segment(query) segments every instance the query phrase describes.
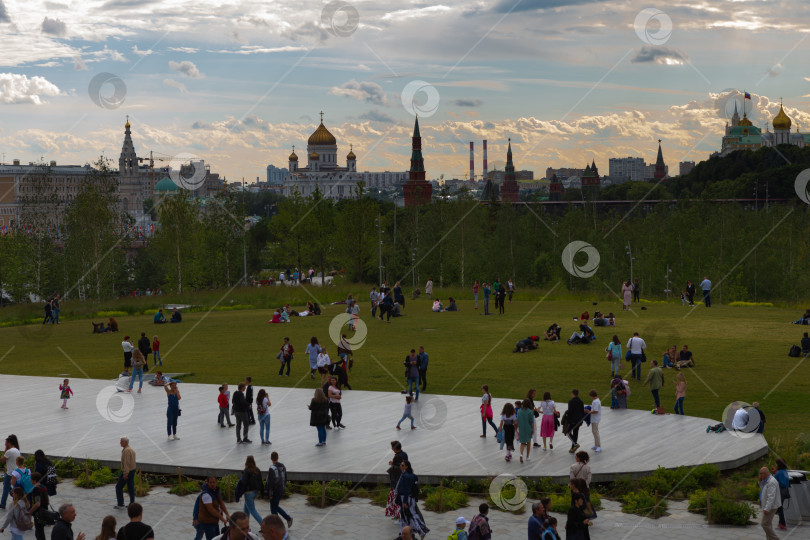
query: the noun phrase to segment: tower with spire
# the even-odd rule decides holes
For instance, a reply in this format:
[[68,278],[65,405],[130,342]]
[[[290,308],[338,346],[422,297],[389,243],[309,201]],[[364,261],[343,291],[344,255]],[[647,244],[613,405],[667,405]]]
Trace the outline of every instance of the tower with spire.
[[666,176],[666,168],[663,157],[662,152],[661,144],[662,140],[660,138],[658,141],[659,145],[656,163],[655,162],[654,180],[663,180]]
[[119,160],[119,194],[122,210],[134,216],[143,213],[143,199],[149,196],[140,174],[137,155],[133,144],[130,122],[128,116],[125,125],[124,139]]
[[581,176],[581,187],[583,195],[587,195],[589,199],[594,199],[598,197],[599,189],[600,191],[601,182],[597,166],[595,164],[595,160],[592,159],[592,163],[590,165],[586,165],[585,171]]
[[562,199],[562,195],[564,191],[564,188],[561,182],[558,178],[556,174],[553,174],[549,186],[549,201],[559,201]]
[[412,139],[412,145],[411,166],[409,172],[409,180],[403,185],[404,199],[406,207],[429,203],[432,196],[432,184],[425,180],[426,175],[421,147],[422,148],[420,131],[417,117],[415,121],[414,129]]
[[500,189],[501,197],[501,201],[512,203],[518,202],[519,191],[519,187],[516,181],[515,169],[513,165],[511,143],[511,137],[508,141],[507,160],[505,167],[504,181],[502,183]]

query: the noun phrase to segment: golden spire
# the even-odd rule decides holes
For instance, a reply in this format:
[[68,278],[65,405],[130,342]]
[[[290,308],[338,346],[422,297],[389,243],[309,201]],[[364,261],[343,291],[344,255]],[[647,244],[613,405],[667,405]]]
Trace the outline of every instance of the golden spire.
[[125,126],[126,129],[130,128],[129,115],[126,115],[127,120]]

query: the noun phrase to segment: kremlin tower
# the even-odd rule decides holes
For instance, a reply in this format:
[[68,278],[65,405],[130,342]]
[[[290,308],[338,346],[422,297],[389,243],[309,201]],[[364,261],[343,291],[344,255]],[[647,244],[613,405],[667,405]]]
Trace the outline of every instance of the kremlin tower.
[[513,203],[518,202],[519,188],[516,181],[515,169],[512,160],[511,137],[508,144],[507,159],[505,170],[504,180],[501,185],[500,190],[502,202],[508,202]]
[[[661,143],[661,139],[658,139],[659,145],[656,163],[655,162],[654,180],[663,180],[666,176],[666,168],[663,157],[662,152]],[[740,124],[744,121],[751,122],[744,116],[743,121],[741,121]]]
[[425,175],[424,162],[421,150],[421,138],[417,116],[415,123],[412,139],[412,146],[411,167],[409,173],[409,180],[403,185],[404,198],[406,207],[426,204],[431,201],[432,193],[432,183],[425,181]]

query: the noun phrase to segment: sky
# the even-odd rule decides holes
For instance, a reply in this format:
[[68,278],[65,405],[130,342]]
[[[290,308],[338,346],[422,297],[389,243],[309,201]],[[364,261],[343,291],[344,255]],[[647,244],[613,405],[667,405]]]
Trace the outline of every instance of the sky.
[[154,155],[167,161],[199,157],[230,181],[264,179],[267,164],[286,167],[292,145],[304,161],[306,140],[316,127],[322,110],[326,127],[337,137],[339,162],[353,148],[360,171],[408,170],[414,115],[419,114],[427,178],[469,178],[469,141],[476,141],[476,174],[482,174],[482,140],[487,138],[490,170],[504,167],[507,141],[511,138],[516,170],[530,169],[541,179],[547,167],[582,167],[593,160],[606,175],[609,157],[635,156],[654,163],[659,138],[671,172],[680,161],[702,161],[719,148],[724,127],[737,103],[758,127],[769,127],[782,99],[795,128],[810,129],[810,2],[795,0],[679,1],[517,0],[421,2],[417,1],[366,0],[90,0],[74,1],[0,0],[0,162],[47,160],[82,165],[103,155],[117,162],[128,114],[138,156]]

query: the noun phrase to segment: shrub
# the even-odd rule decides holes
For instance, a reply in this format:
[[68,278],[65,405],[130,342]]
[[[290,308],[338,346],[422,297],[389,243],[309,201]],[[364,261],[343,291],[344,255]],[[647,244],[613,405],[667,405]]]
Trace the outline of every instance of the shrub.
[[690,495],[688,505],[688,511],[693,513],[706,514],[707,506],[706,491],[702,490],[697,490]]
[[104,318],[115,317],[125,317],[131,314],[127,311],[99,311],[94,314],[94,317]]
[[92,489],[117,482],[118,476],[106,467],[94,469],[90,469],[89,478],[83,470],[74,481],[74,486]]
[[53,462],[58,476],[63,478],[70,477],[74,477],[79,473],[77,465],[72,457],[69,457]]
[[[336,480],[331,480],[326,483],[325,496],[325,506],[335,505],[345,500],[349,492],[350,487],[349,483],[340,482]],[[315,481],[303,486],[307,501],[311,505],[320,507],[322,498],[322,483]]]
[[[624,503],[622,509],[623,513],[632,513],[649,517],[655,515],[654,507],[655,505],[655,498],[653,494],[644,490],[639,490],[628,494],[624,498]],[[659,497],[658,504],[658,517],[662,516],[666,511],[668,507],[668,503],[666,499]]]
[[628,476],[620,476],[610,484],[608,493],[616,497],[621,497],[636,490],[633,480]]
[[744,502],[737,502],[729,499],[721,498],[715,499],[713,493],[711,496],[711,516],[712,524],[734,525],[741,526],[747,525],[750,519],[755,518],[757,514],[754,508],[750,503]]
[[140,474],[136,477],[135,484],[135,492],[137,497],[143,497],[149,494],[150,486],[150,478],[148,474]]
[[536,480],[526,479],[524,480],[527,485],[530,498],[537,498],[548,497],[552,494],[557,494],[568,493],[568,484],[564,483],[554,482],[550,477],[541,477]]
[[691,474],[696,480],[701,489],[705,490],[716,485],[720,479],[721,475],[720,469],[715,464],[703,464],[693,468]]
[[730,302],[728,305],[734,307],[774,307],[774,304],[769,302],[755,302],[739,301]]
[[[441,493],[442,499],[441,512],[452,511],[462,507],[466,507],[468,503],[468,498],[467,494],[453,489],[444,489]],[[439,502],[439,496],[440,494],[438,490],[435,490],[426,497],[424,505],[426,509],[436,512],[439,512],[440,507]]]
[[760,488],[756,481],[752,481],[740,487],[739,495],[747,501],[758,501],[760,494]]
[[169,493],[182,496],[190,494],[199,492],[201,489],[201,483],[193,480],[183,480],[182,484],[175,484],[169,489]]
[[235,491],[239,478],[236,474],[221,477],[218,481],[218,485],[224,502],[234,502],[235,498]]

